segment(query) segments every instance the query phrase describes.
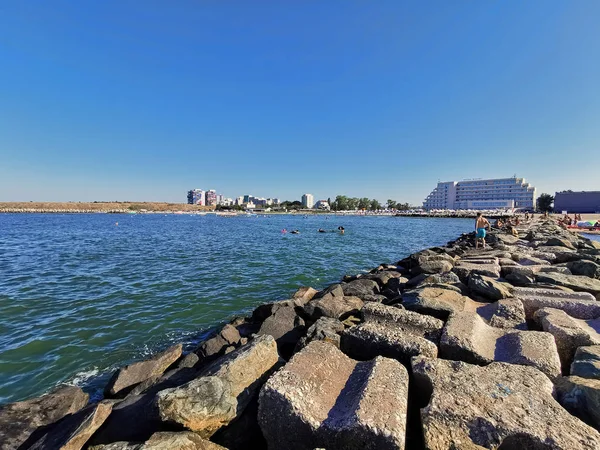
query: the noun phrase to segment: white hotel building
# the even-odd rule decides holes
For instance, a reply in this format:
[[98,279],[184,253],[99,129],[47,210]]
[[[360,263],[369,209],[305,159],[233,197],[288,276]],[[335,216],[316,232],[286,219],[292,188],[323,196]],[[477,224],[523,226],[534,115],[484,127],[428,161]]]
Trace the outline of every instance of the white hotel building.
[[524,178],[514,178],[475,180],[440,182],[434,190],[428,195],[423,204],[424,210],[441,209],[463,210],[492,209],[535,209],[535,188],[526,182]]

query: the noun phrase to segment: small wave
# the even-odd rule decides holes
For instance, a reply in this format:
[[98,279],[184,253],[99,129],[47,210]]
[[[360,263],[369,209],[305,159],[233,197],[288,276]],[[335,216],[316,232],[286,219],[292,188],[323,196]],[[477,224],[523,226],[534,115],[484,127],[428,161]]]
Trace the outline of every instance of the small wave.
[[90,379],[95,378],[100,374],[100,370],[96,367],[92,367],[94,368],[76,373],[73,378],[64,383],[68,385],[81,387],[85,386]]

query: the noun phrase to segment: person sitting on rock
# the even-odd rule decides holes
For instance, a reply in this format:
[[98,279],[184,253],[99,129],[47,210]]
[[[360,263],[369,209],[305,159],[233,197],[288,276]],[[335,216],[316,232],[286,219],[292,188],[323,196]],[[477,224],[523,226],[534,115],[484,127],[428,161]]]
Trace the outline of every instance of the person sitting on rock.
[[486,232],[486,228],[490,229],[491,226],[488,220],[482,216],[481,212],[478,211],[475,224],[476,233],[476,237],[475,242],[477,249],[479,246],[479,240],[481,240],[483,248],[487,247],[485,243]]

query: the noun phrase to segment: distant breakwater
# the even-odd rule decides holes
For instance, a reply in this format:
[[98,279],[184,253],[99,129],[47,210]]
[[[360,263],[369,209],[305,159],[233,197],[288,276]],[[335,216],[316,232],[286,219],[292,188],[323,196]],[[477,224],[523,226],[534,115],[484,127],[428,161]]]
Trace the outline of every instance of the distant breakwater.
[[0,448],[128,449],[145,442],[144,448],[199,449],[336,449],[507,448],[543,448],[550,441],[553,449],[600,449],[600,420],[596,414],[600,390],[600,337],[593,327],[600,318],[600,244],[570,233],[549,219],[525,222],[517,227],[517,236],[495,228],[486,237],[487,248],[474,249],[474,233],[465,234],[443,246],[421,250],[393,264],[382,264],[365,274],[348,276],[320,291],[307,287],[299,289],[290,299],[258,306],[250,316],[231,320],[190,353],[184,355],[179,344],[145,360],[118,369],[105,388],[105,400],[87,405],[87,396],[77,387],[64,387],[41,397],[0,408],[0,427],[6,434]]

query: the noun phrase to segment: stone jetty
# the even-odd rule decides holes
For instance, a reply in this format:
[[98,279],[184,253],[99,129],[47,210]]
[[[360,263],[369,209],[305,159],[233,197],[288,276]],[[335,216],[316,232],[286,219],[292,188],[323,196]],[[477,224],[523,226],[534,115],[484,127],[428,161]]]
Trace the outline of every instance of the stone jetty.
[[364,274],[346,277],[320,291],[305,286],[287,299],[258,306],[249,317],[234,319],[188,354],[178,345],[116,371],[104,389],[104,399],[90,404],[82,389],[66,385],[35,399],[0,406],[0,449],[128,450],[239,449],[297,450],[388,449],[473,450],[478,449],[599,450],[600,442],[600,244],[563,230],[550,218],[521,223],[516,234],[494,229],[486,238],[487,248],[475,249],[473,232],[443,246],[426,249],[391,264],[383,264]]

